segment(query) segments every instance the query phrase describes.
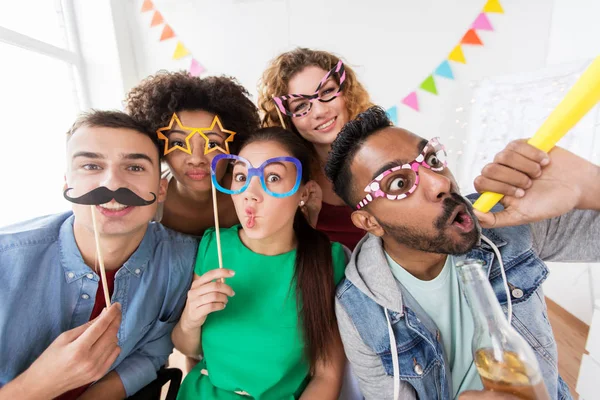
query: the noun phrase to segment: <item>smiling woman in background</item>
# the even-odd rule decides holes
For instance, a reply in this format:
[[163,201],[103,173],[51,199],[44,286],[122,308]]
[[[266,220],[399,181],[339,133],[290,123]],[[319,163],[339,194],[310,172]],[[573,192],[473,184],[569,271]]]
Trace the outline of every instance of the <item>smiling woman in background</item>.
[[[324,168],[331,145],[344,125],[360,113],[372,106],[368,93],[358,80],[353,70],[342,62],[340,58],[330,53],[303,48],[298,48],[292,51],[281,54],[273,60],[263,74],[258,90],[259,94],[259,108],[265,113],[262,120],[263,126],[282,126],[278,114],[280,113],[287,127],[312,144],[319,157],[320,164],[314,178],[322,190],[322,207],[315,227],[327,234],[332,241],[337,241],[352,249],[365,234],[363,230],[355,227],[350,218],[352,211],[335,193],[331,184],[325,176]],[[314,201],[312,195],[308,207]]]

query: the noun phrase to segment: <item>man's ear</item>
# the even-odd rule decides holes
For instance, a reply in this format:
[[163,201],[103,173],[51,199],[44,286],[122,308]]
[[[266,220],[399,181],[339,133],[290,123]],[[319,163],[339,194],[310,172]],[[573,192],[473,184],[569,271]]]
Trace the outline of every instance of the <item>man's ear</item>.
[[371,215],[368,211],[364,210],[358,210],[351,213],[351,217],[353,224],[358,228],[367,231],[367,232],[379,237],[383,236],[385,232],[374,216]]
[[164,178],[163,177],[160,181],[159,186],[159,192],[157,198],[157,202],[161,203],[165,202],[167,195],[168,184],[168,180]]
[[63,192],[68,188],[67,177],[66,179],[66,175],[67,174],[63,175],[64,181]]

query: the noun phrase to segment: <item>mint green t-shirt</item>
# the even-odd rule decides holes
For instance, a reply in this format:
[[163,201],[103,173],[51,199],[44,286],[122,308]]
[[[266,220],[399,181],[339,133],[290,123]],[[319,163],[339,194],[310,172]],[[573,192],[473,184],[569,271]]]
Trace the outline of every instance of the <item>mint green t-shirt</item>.
[[[225,280],[235,293],[229,300],[225,309],[209,314],[202,328],[202,341],[203,359],[183,380],[177,399],[228,400],[239,400],[247,397],[238,395],[235,391],[246,392],[255,399],[293,399],[299,396],[308,382],[309,366],[304,356],[304,341],[298,316],[294,275],[296,250],[273,256],[267,256],[255,253],[246,247],[239,238],[240,225],[221,230],[221,243],[224,267],[235,271],[235,276]],[[199,246],[195,272],[199,276],[218,267],[218,263],[215,231],[213,227],[206,231]],[[346,258],[342,245],[332,242],[333,273],[335,285],[344,277]]]
[[474,322],[468,305],[462,293],[456,269],[454,257],[448,256],[445,265],[437,277],[429,281],[420,280],[412,275],[398,264],[386,253],[388,263],[394,276],[406,288],[437,326],[440,332],[451,373],[453,399],[466,390],[482,390],[483,386],[473,362],[472,349],[472,340],[474,332]]

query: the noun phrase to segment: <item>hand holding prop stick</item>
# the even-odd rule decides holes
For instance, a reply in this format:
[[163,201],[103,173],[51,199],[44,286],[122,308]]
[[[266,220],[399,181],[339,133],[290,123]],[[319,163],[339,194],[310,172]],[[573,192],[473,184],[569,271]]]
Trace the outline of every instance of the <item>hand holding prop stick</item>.
[[114,191],[104,186],[100,186],[78,197],[72,197],[68,194],[73,188],[67,187],[63,193],[64,198],[72,203],[90,206],[92,221],[93,225],[97,259],[100,266],[101,283],[102,282],[106,307],[110,306],[111,302],[108,288],[104,260],[101,251],[100,241],[96,215],[96,206],[108,203],[114,199],[117,203],[128,206],[146,206],[154,203],[157,199],[155,193],[149,193],[153,196],[153,200],[146,200],[127,188],[122,187]]

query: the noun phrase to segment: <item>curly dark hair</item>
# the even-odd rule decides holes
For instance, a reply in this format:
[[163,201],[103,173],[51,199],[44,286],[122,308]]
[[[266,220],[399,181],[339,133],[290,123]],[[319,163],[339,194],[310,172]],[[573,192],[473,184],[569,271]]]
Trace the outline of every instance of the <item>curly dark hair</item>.
[[356,202],[352,194],[353,181],[352,178],[351,165],[356,154],[360,149],[366,140],[373,134],[385,128],[393,125],[386,113],[384,109],[378,106],[374,106],[361,113],[354,119],[345,124],[332,145],[325,168],[326,177],[333,183],[335,193],[346,202],[349,206],[354,207]]
[[231,151],[236,153],[240,142],[252,132],[258,129],[260,122],[257,108],[250,99],[248,91],[232,77],[222,76],[213,76],[205,78],[195,77],[184,71],[175,72],[161,71],[156,74],[148,77],[130,91],[125,101],[125,111],[136,120],[144,124],[153,132],[160,128],[168,125],[174,112],[201,110],[219,115],[225,128],[236,132],[236,139],[231,144]]

